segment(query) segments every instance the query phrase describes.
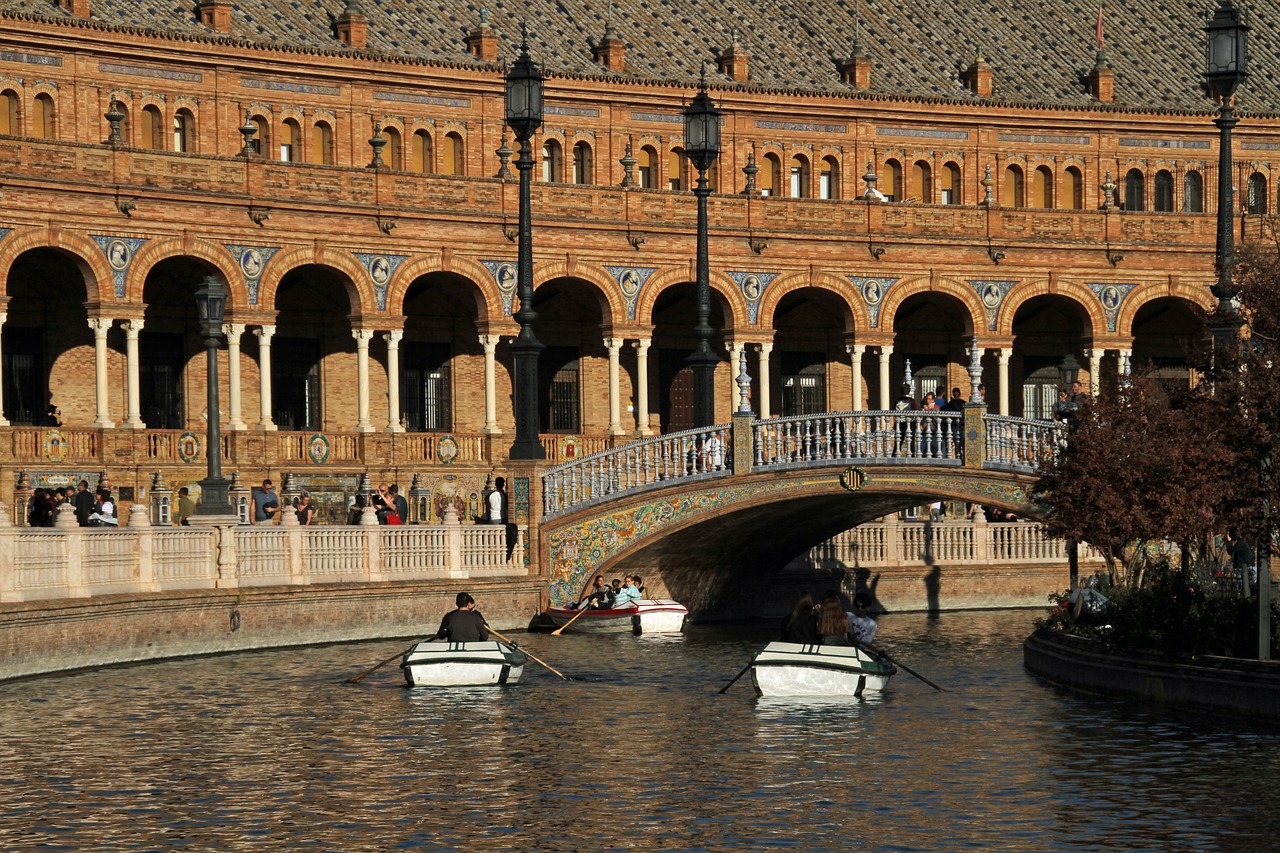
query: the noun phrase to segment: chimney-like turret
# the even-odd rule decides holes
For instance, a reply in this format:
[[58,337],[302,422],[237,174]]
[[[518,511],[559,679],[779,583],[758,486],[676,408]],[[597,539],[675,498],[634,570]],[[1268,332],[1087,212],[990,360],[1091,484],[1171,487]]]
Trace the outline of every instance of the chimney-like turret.
[[855,41],[851,56],[841,64],[841,78],[844,83],[860,89],[868,89],[870,84],[872,65],[871,60],[866,55],[859,41]]
[[72,15],[78,17],[85,18],[89,18],[91,14],[91,4],[90,0],[58,0],[58,5]]
[[1115,72],[1111,67],[1105,50],[1098,50],[1096,62],[1087,79],[1088,91],[1090,95],[1100,102],[1108,103],[1114,101],[1115,87]]
[[972,92],[980,97],[986,98],[991,97],[993,90],[993,72],[990,65],[986,61],[980,48],[972,65],[963,72],[962,78],[964,83]]
[[366,48],[367,42],[368,25],[367,20],[360,7],[358,0],[347,0],[344,10],[336,20],[336,34],[338,39],[354,49],[362,50]]
[[480,11],[480,22],[466,38],[467,47],[471,54],[485,62],[498,62],[499,41],[498,37],[489,23],[489,11],[483,7]]
[[746,83],[749,79],[749,67],[750,53],[738,43],[737,30],[733,29],[731,33],[731,42],[727,49],[722,52],[718,59],[718,67],[721,73],[736,81]]
[[233,6],[232,0],[200,0],[197,4],[197,13],[200,21],[203,25],[220,33],[230,33],[231,29]]

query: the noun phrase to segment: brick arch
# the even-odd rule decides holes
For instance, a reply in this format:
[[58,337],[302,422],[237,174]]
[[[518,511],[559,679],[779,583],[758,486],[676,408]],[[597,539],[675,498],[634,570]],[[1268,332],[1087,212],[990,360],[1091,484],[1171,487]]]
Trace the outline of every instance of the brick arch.
[[502,297],[488,269],[478,262],[467,258],[451,257],[447,262],[439,255],[413,256],[400,265],[388,285],[387,304],[389,313],[402,313],[408,290],[417,279],[436,272],[449,272],[465,278],[473,285],[479,321],[491,324],[500,323],[504,318]]
[[1083,331],[1091,337],[1100,339],[1108,335],[1105,313],[1100,301],[1090,288],[1081,283],[1061,280],[1054,282],[1046,278],[1022,283],[1010,291],[1001,305],[997,323],[996,335],[1012,340],[1012,323],[1018,309],[1024,304],[1035,297],[1047,295],[1062,296],[1074,302],[1084,310],[1089,322],[1089,328]]
[[865,304],[850,281],[824,272],[811,276],[809,272],[799,272],[781,276],[770,283],[760,301],[757,318],[760,328],[773,328],[774,314],[780,301],[787,295],[798,290],[809,288],[824,290],[836,294],[849,310],[852,327],[845,331],[864,335],[870,331],[868,317]]
[[119,302],[116,296],[113,273],[101,248],[92,240],[81,234],[62,230],[56,227],[16,229],[0,241],[0,281],[7,282],[14,262],[25,252],[42,248],[60,249],[71,257],[79,268],[84,279],[88,301],[92,302],[111,303]]
[[351,305],[351,313],[357,319],[377,315],[373,285],[364,267],[351,255],[340,251],[329,250],[322,246],[306,246],[282,252],[271,259],[260,282],[258,307],[267,306],[272,311],[281,280],[288,272],[305,265],[325,266],[342,274]]
[[885,295],[881,308],[877,332],[891,336],[897,311],[907,298],[926,293],[939,293],[951,296],[959,301],[968,311],[966,330],[967,334],[974,334],[975,330],[987,331],[986,310],[975,290],[965,281],[948,277],[920,276],[898,280]]
[[[637,297],[635,323],[652,325],[652,311],[658,296],[666,289],[677,284],[692,283],[694,279],[686,266],[660,268],[647,281]],[[724,299],[729,308],[729,315],[725,317],[726,325],[724,332],[750,328],[745,302],[735,282],[726,275],[713,269],[709,277],[710,288]]]
[[189,257],[196,258],[214,267],[228,285],[229,308],[239,311],[249,308],[247,284],[236,260],[223,245],[202,239],[168,238],[149,241],[140,248],[130,263],[125,282],[125,296],[128,301],[142,304],[146,279],[155,266],[166,260],[177,257]]
[[1156,299],[1172,297],[1198,306],[1208,313],[1212,313],[1217,305],[1217,301],[1206,285],[1161,281],[1141,285],[1134,289],[1122,303],[1116,314],[1116,334],[1133,338],[1132,326],[1138,311],[1143,307]]
[[601,266],[577,261],[559,262],[537,265],[534,270],[534,288],[553,280],[560,278],[573,278],[593,284],[600,293],[607,308],[608,315],[602,318],[606,325],[621,325],[628,322],[626,307],[620,287],[613,277]]

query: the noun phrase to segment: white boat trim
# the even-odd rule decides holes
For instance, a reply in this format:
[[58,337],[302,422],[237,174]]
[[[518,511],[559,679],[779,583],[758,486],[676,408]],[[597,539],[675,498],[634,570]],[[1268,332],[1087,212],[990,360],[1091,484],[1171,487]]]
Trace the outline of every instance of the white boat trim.
[[666,599],[640,599],[635,605],[624,608],[580,611],[575,609],[552,607],[547,610],[548,617],[568,633],[621,633],[630,632],[637,635],[660,633],[681,633],[688,617],[688,607],[674,600]]
[[421,641],[405,654],[401,666],[408,686],[474,686],[511,684],[519,680],[528,655],[496,641],[466,643]]
[[758,697],[832,697],[837,696],[860,697],[865,693],[883,690],[897,670],[894,665],[862,649],[850,646],[833,646],[774,642],[769,644],[753,658],[751,665],[752,682]]

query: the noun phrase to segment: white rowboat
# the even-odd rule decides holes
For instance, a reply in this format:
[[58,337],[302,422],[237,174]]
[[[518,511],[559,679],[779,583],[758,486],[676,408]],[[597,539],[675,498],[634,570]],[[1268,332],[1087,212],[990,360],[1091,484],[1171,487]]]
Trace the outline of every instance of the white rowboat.
[[566,632],[595,633],[617,633],[628,632],[636,634],[671,633],[680,633],[683,629],[688,613],[687,607],[674,600],[664,599],[641,599],[633,605],[623,608],[580,611],[576,609],[553,607],[548,609],[547,615],[559,628],[567,625]]
[[418,643],[405,655],[401,665],[408,686],[467,686],[512,684],[519,680],[527,658],[527,654],[495,641],[460,643],[449,643],[425,641]]
[[833,646],[772,642],[756,655],[751,664],[752,682],[759,697],[854,697],[884,689],[897,669],[893,664],[867,651],[851,646]]

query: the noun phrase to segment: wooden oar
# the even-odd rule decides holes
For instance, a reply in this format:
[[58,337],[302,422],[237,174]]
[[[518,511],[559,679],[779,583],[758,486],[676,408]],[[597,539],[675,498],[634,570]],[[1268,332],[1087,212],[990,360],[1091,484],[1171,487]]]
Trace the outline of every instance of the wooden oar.
[[357,683],[368,675],[396,659],[402,657],[411,651],[419,643],[416,642],[408,648],[364,671],[354,676],[345,679],[346,683]]
[[581,606],[576,614],[567,622],[562,626],[551,632],[554,635],[558,636],[568,627],[589,609],[589,606]]
[[731,686],[751,669],[752,664],[748,664],[723,687],[717,692],[724,694]]
[[570,681],[573,680],[537,657],[527,650],[520,647],[514,642],[510,640],[490,626],[486,622],[486,627],[490,633],[510,646],[514,649],[518,649],[535,661],[564,680]]
[[890,654],[879,647],[875,647],[869,644],[863,644],[855,639],[855,645],[862,650],[882,657],[915,677],[940,692],[945,692],[943,688],[894,658]]

